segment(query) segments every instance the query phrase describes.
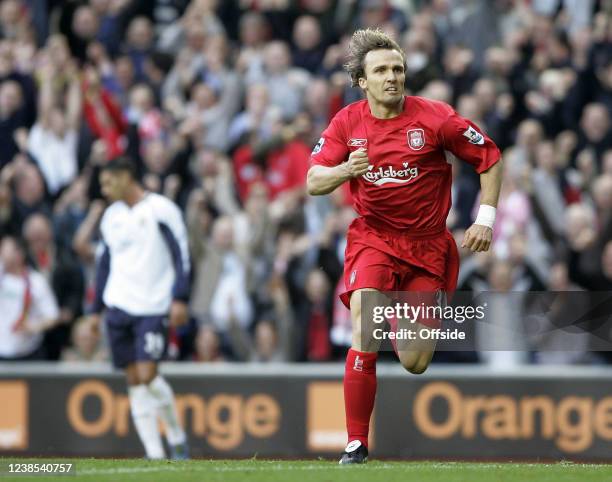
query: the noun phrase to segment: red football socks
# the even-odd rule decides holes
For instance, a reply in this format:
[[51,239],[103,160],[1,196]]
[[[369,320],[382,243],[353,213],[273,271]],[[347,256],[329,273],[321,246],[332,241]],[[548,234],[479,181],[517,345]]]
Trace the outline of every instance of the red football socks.
[[349,442],[358,440],[367,447],[368,441],[369,424],[374,405],[377,384],[376,379],[376,365],[377,353],[367,352],[361,352],[351,349],[347,352],[344,381],[344,390],[346,421]]

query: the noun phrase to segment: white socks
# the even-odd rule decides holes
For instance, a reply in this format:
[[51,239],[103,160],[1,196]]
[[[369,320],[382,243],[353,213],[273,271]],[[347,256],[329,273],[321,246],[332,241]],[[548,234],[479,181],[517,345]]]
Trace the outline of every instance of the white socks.
[[136,430],[145,448],[146,454],[149,459],[160,459],[165,458],[165,452],[162,443],[161,436],[158,429],[157,418],[157,412],[156,401],[145,384],[128,387],[131,410]]
[[162,444],[162,440],[158,425],[158,416],[162,421],[165,427],[168,443],[173,446],[185,443],[186,435],[179,423],[172,388],[161,375],[157,375],[155,379],[148,385],[142,384],[128,387],[131,410],[137,432],[145,448],[146,454],[149,459],[156,459],[165,458],[165,452]]
[[157,413],[163,422],[165,427],[167,440],[170,445],[178,445],[186,442],[186,434],[179,422],[172,388],[161,375],[157,375],[155,379],[148,386],[149,390],[156,400],[157,404]]

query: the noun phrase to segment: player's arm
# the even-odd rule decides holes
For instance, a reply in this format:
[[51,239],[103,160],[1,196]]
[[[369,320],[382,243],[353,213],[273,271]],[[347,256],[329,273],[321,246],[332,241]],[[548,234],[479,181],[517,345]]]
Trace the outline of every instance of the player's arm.
[[502,164],[500,151],[490,138],[480,131],[478,127],[449,108],[449,114],[440,128],[440,134],[443,147],[453,153],[460,159],[471,164],[480,175],[481,191],[481,203],[476,220],[466,231],[461,246],[469,249],[474,252],[488,251],[491,244],[498,200],[500,192],[502,179]]
[[172,259],[175,273],[175,281],[172,290],[172,295],[173,299],[170,310],[170,323],[174,326],[180,326],[184,324],[188,321],[188,304],[191,288],[191,265],[189,253],[187,231],[180,210],[173,204],[169,203],[157,212],[160,217],[158,221],[161,233],[167,245]]
[[343,127],[342,114],[338,114],[332,121],[313,150],[311,157],[311,166],[307,174],[307,190],[310,195],[322,195],[329,194],[346,181],[359,176],[367,172],[369,163],[367,153],[363,148],[350,153],[347,146],[345,130]]
[[315,165],[310,168],[307,175],[307,187],[309,195],[324,195],[330,193],[343,183],[355,177],[359,177],[368,171],[369,163],[368,155],[366,150],[362,148],[351,153],[347,161],[332,167],[328,167],[321,165]]
[[92,330],[97,331],[101,320],[101,314],[104,308],[103,295],[106,286],[110,271],[110,250],[107,244],[102,239],[101,244],[101,253],[98,257],[96,262],[95,279],[95,288],[94,299],[89,311],[88,319]]
[[107,244],[102,240],[102,252],[97,262],[95,280],[95,296],[91,311],[92,313],[99,314],[104,308],[103,295],[110,271],[110,250]]
[[466,231],[462,243],[462,247],[466,247],[474,252],[481,251],[488,251],[491,244],[497,205],[501,188],[503,165],[501,159],[488,169],[480,174],[481,194],[481,203],[477,217],[474,223]]

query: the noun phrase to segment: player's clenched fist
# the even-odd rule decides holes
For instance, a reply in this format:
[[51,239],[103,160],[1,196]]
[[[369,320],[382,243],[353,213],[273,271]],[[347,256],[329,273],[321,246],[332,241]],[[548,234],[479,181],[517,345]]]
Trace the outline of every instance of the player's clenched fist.
[[476,224],[474,224],[466,230],[461,247],[470,249],[473,252],[483,252],[488,251],[492,240],[492,229],[487,226]]
[[360,148],[350,154],[345,166],[348,172],[351,177],[356,177],[360,176],[364,174],[368,171],[369,165],[369,160],[366,148]]

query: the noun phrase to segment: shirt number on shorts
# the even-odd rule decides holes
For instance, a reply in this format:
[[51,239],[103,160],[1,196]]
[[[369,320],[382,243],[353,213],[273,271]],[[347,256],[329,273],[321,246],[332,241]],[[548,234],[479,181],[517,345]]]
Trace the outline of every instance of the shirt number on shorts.
[[152,357],[156,359],[161,357],[164,347],[164,338],[162,334],[151,332],[146,332],[144,338],[145,344],[144,351]]

